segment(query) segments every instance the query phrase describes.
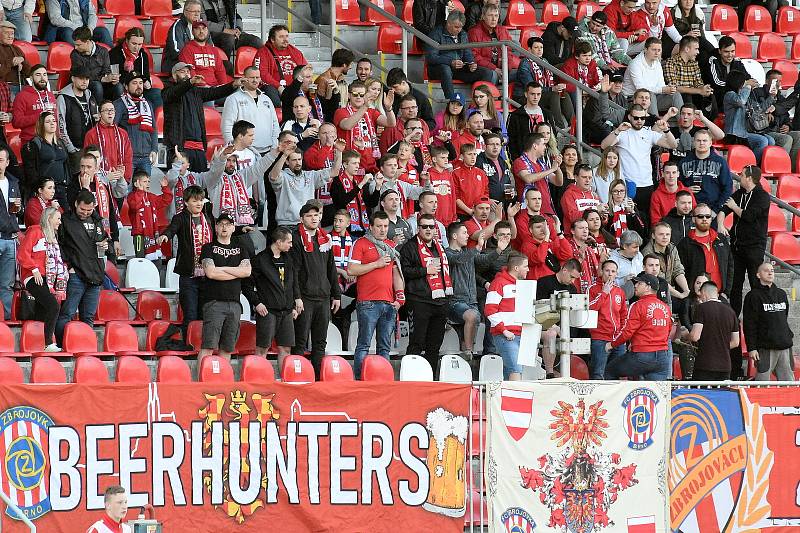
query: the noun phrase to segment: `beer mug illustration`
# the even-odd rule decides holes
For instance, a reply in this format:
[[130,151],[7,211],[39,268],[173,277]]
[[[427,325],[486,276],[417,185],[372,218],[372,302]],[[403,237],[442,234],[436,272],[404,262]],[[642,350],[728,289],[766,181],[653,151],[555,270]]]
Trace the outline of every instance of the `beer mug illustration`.
[[427,465],[430,475],[428,497],[422,507],[428,511],[454,517],[464,516],[466,508],[466,440],[469,425],[466,416],[456,416],[441,407],[429,412],[426,418],[426,427],[431,436],[427,457]]

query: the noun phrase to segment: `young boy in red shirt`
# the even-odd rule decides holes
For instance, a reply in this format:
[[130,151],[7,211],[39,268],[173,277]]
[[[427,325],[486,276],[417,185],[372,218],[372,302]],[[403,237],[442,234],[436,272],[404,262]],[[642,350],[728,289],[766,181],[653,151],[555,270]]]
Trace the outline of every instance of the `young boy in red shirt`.
[[429,182],[438,199],[438,206],[436,212],[436,219],[446,226],[456,220],[456,190],[453,175],[449,168],[448,155],[447,149],[440,147],[431,147],[431,154],[434,166],[429,169]]
[[484,171],[476,167],[477,151],[474,144],[467,144],[461,145],[461,156],[462,164],[453,170],[453,175],[455,188],[454,195],[456,199],[457,214],[463,221],[473,216],[473,206],[483,197],[489,197],[488,178]]
[[158,234],[158,212],[166,209],[171,204],[173,196],[169,188],[167,178],[163,176],[160,182],[162,194],[158,195],[149,192],[150,182],[150,176],[143,171],[137,171],[132,178],[134,189],[127,197],[129,213],[132,225],[131,232],[133,239],[136,257],[154,260],[162,257],[156,241]]

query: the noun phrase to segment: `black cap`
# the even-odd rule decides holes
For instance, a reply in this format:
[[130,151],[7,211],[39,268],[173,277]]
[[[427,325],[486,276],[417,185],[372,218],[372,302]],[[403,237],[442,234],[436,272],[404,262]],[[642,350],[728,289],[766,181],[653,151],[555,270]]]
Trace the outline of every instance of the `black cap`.
[[573,33],[578,24],[576,19],[570,16],[563,19],[561,23],[564,28],[571,33]]
[[300,209],[299,216],[302,217],[309,212],[313,210],[318,212],[322,212],[323,208],[322,203],[315,199],[311,199],[306,202]]
[[91,75],[87,67],[82,65],[73,65],[70,70],[70,77],[77,77],[90,79]]
[[641,282],[645,283],[655,292],[657,292],[659,287],[659,282],[657,278],[653,275],[642,272],[635,277],[633,279],[634,284]]
[[142,74],[135,71],[126,72],[121,75],[120,80],[122,84],[126,86],[132,81],[138,78],[143,80],[143,82],[145,78]]
[[610,82],[615,83],[621,83],[624,81],[624,77],[622,74],[616,73],[612,73],[614,74],[610,74],[609,79]]
[[235,225],[235,221],[231,215],[227,212],[221,212],[217,218],[216,219],[215,223],[218,223],[224,220],[229,222]]
[[603,11],[596,11],[591,15],[591,20],[595,22],[603,25],[607,24],[608,19],[607,14]]

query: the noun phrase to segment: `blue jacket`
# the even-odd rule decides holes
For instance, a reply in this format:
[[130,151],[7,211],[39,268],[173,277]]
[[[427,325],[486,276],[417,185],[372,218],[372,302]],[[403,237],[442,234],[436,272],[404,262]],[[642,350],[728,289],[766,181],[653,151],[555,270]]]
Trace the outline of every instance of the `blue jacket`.
[[128,110],[121,98],[114,101],[115,113],[115,123],[127,132],[133,149],[133,154],[135,158],[139,158],[148,157],[151,152],[158,152],[158,135],[155,125],[155,110],[151,109],[153,116],[153,131],[149,132],[143,131],[138,124],[130,124],[128,121]]
[[[449,65],[454,60],[458,59],[467,64],[475,62],[474,57],[470,49],[439,51],[427,45],[426,46],[426,60],[429,65]],[[433,40],[443,45],[462,44],[469,42],[467,32],[462,30],[458,35],[454,37],[447,32],[444,26],[440,26],[435,28],[430,36]]]
[[725,119],[725,133],[742,138],[747,138],[746,105],[751,93],[751,86],[744,84],[738,93],[729,90],[725,95],[723,100]]
[[706,203],[715,213],[720,211],[732,192],[732,181],[729,168],[725,159],[713,151],[705,159],[699,159],[692,150],[679,163],[682,184],[689,187],[700,182],[701,190],[695,196],[697,203]]

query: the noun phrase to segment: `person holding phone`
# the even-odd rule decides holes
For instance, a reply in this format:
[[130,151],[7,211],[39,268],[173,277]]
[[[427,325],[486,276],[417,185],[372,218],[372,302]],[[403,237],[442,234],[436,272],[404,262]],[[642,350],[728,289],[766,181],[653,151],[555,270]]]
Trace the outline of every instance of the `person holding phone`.
[[793,131],[791,125],[792,121],[789,115],[789,110],[796,105],[797,100],[794,93],[788,98],[784,97],[781,92],[783,74],[779,70],[771,69],[766,73],[764,86],[753,88],[750,99],[757,101],[766,112],[769,120],[769,127],[765,130],[758,132],[772,138],[777,146],[780,146],[790,153],[791,161],[795,166],[800,145],[800,131]]

